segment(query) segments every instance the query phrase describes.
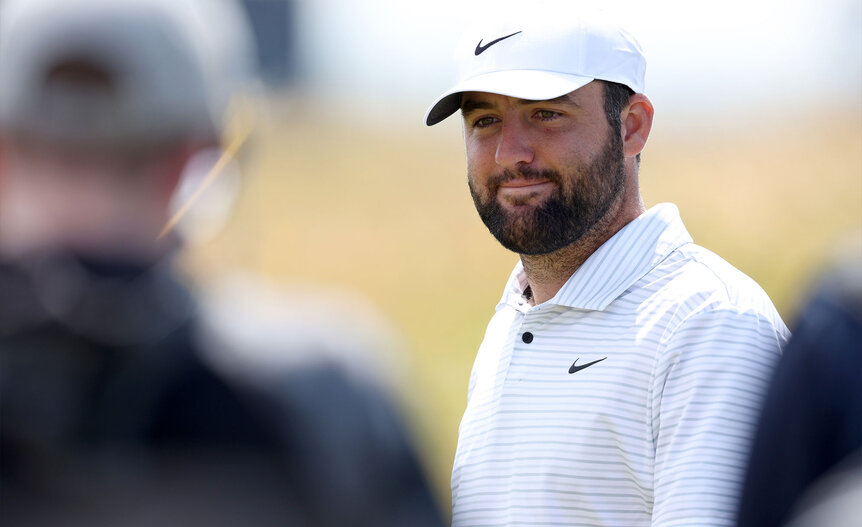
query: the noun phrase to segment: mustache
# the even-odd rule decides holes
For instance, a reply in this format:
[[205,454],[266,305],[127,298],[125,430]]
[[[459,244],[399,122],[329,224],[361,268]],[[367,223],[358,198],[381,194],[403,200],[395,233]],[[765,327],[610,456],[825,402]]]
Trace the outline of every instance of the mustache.
[[539,170],[528,167],[521,167],[516,170],[506,169],[500,174],[490,177],[487,185],[493,190],[497,190],[502,184],[515,180],[548,180],[559,185],[563,179],[558,172],[550,169]]

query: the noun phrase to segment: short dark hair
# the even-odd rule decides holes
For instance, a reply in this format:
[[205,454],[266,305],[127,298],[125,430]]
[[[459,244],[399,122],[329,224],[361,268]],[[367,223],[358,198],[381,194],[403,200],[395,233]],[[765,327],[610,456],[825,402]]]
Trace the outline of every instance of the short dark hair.
[[[611,126],[614,133],[619,134],[621,129],[621,113],[627,104],[630,98],[635,92],[626,85],[619,83],[607,81],[602,81],[604,85],[604,108],[608,121]],[[640,163],[640,153],[636,157],[636,161]]]

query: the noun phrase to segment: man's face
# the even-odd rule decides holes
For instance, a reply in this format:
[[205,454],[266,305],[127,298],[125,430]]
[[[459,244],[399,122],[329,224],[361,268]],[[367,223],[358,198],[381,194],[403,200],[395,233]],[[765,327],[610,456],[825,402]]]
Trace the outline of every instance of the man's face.
[[504,247],[520,254],[546,254],[575,243],[609,216],[609,212],[620,205],[625,184],[622,139],[608,122],[604,110],[603,84],[593,82],[567,95],[550,101],[529,101],[493,94],[473,92],[464,94],[462,104],[468,167],[468,184],[480,217],[492,233]]

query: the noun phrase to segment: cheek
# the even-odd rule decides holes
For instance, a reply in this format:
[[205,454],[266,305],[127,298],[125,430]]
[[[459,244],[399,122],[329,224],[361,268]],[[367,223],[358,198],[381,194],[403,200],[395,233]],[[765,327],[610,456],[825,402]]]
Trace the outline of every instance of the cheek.
[[474,199],[479,199],[483,201],[487,200],[490,193],[488,186],[490,176],[492,172],[486,169],[481,164],[477,164],[468,154],[467,163],[467,181],[471,194]]
[[601,153],[601,147],[602,145],[590,138],[581,138],[561,144],[558,144],[554,150],[547,154],[559,163],[559,168],[578,171],[591,164]]
[[467,140],[465,149],[467,166],[469,171],[476,174],[488,174],[494,171],[496,166],[495,155],[496,157],[496,147],[492,141]]

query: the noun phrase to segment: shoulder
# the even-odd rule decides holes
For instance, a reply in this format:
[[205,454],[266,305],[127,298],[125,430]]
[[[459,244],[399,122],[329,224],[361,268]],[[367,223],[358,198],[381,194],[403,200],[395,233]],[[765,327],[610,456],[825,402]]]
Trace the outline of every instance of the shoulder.
[[710,354],[717,352],[726,354],[736,350],[741,353],[749,353],[743,350],[761,350],[772,360],[786,344],[790,336],[788,329],[766,292],[752,279],[714,253],[693,243],[688,243],[673,251],[638,282],[638,286],[629,293],[639,302],[639,312],[642,319],[653,321],[658,340],[665,351],[676,350],[672,355],[684,349],[698,349]]
[[409,510],[418,525],[438,525],[437,511],[408,425],[394,394],[407,388],[398,386],[400,339],[374,306],[358,295],[326,289],[279,285],[247,276],[222,277],[217,285],[201,292],[201,316],[198,336],[205,361],[223,378],[241,390],[267,402],[291,452],[291,470],[301,476],[303,503],[326,525],[364,525],[390,525],[400,513]]
[[786,332],[786,327],[770,298],[760,285],[718,255],[692,242],[679,248],[671,254],[645,277],[645,283],[653,285],[652,289],[656,294],[681,307],[685,317],[699,316],[722,312],[730,314],[748,315],[761,319]]
[[[396,396],[407,388],[398,384],[403,377],[403,346],[395,331],[373,305],[358,295],[328,288],[280,284],[244,274],[232,274],[198,288],[199,316],[195,337],[203,361],[221,378],[240,389],[253,392],[275,404],[290,422],[303,423],[296,437],[332,437],[331,441],[366,441],[373,445],[382,442],[387,434],[400,434],[400,411]],[[381,430],[374,423],[385,423],[392,428]]]
[[233,377],[275,378],[311,368],[340,372],[343,377],[364,379],[373,384],[394,384],[400,376],[402,341],[396,330],[373,304],[360,295],[327,287],[278,283],[247,274],[234,273],[200,284],[196,290],[200,313],[197,336],[208,361],[217,369]]

